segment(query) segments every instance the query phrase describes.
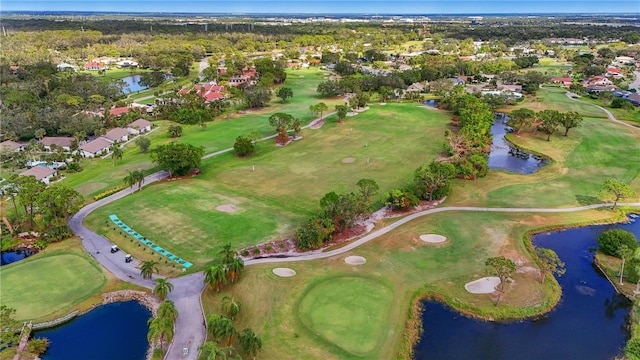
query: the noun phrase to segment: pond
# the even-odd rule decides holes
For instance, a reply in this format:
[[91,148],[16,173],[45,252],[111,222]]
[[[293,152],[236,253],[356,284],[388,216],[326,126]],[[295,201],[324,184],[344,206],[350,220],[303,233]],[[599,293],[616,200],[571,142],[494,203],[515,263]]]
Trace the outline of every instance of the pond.
[[147,89],[149,87],[140,85],[139,82],[141,76],[139,75],[132,75],[119,79],[123,81],[124,81],[127,86],[123,89],[123,94],[127,94]]
[[495,120],[491,129],[491,133],[493,136],[491,151],[489,155],[488,163],[490,170],[499,170],[513,173],[526,174],[531,174],[539,170],[550,162],[544,157],[527,152],[512,145],[505,139],[505,135],[514,130],[506,125],[510,118],[504,114],[498,114],[497,119]]
[[50,343],[48,350],[41,358],[45,360],[78,359],[107,360],[115,359],[128,360],[144,360],[148,346],[147,335],[147,322],[151,315],[150,311],[136,301],[128,301],[103,305],[69,322],[54,328],[35,331],[33,337],[49,339]]
[[8,251],[0,252],[0,266],[7,265],[19,261],[36,253],[30,250],[14,250],[12,251]]
[[534,235],[534,245],[553,249],[566,264],[566,274],[558,279],[563,291],[562,299],[555,309],[539,319],[508,323],[485,322],[465,317],[443,305],[432,301],[423,301],[424,310],[422,317],[424,332],[415,349],[416,359],[607,359],[611,359],[620,354],[630,335],[626,326],[632,302],[615,292],[614,288],[593,264],[593,248],[597,247],[596,237],[604,231],[613,228],[619,228],[632,232],[640,239],[640,220],[630,223],[592,226]]

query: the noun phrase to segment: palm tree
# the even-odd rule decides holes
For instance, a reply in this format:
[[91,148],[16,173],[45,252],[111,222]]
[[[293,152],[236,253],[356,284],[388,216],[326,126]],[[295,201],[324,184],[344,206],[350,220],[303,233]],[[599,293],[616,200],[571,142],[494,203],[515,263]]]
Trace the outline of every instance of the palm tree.
[[239,338],[240,343],[244,352],[249,355],[251,355],[255,358],[257,352],[261,349],[262,345],[261,339],[255,335],[255,333],[249,328],[245,328]]
[[214,265],[204,270],[205,274],[204,283],[212,287],[216,292],[219,291],[221,285],[227,281],[227,273],[223,265]]
[[123,181],[128,187],[132,188],[135,183],[136,183],[136,179],[134,174],[135,173],[130,170],[128,170],[128,174],[123,180]]
[[241,308],[241,303],[233,297],[232,297],[225,295],[222,299],[222,310],[233,320],[238,313],[240,312]]
[[123,151],[117,143],[115,143],[111,146],[113,165],[114,167],[117,160],[121,160],[123,156]]
[[214,342],[209,341],[204,343],[200,348],[201,353],[199,358],[205,360],[218,360],[227,359],[226,353],[223,349],[218,347],[218,345]]
[[208,319],[207,323],[210,334],[218,341],[222,339],[226,339],[226,347],[231,346],[233,339],[237,332],[233,326],[231,318],[224,316],[213,314]]
[[238,279],[244,268],[244,262],[241,258],[236,256],[237,257],[233,257],[227,265],[227,268],[231,282],[233,283]]
[[157,318],[151,318],[148,322],[149,329],[147,337],[150,342],[160,342],[160,347],[164,349],[164,341],[171,342],[174,334],[174,321],[169,318],[155,317]]
[[158,278],[154,281],[156,282],[156,286],[154,287],[153,292],[161,301],[165,300],[167,296],[173,289],[173,284],[172,284],[165,279],[163,278]]
[[178,312],[176,308],[175,309],[175,304],[171,301],[163,301],[161,305],[159,307],[157,311],[157,316],[159,317],[172,319],[172,322],[176,320],[178,316]]
[[144,179],[145,179],[143,172],[137,170],[132,173],[133,177],[133,179],[138,186],[138,190],[142,189],[141,188],[142,183],[144,183]]
[[159,270],[157,266],[158,263],[155,261],[144,261],[141,266],[141,275],[143,278],[148,279],[152,278],[153,274],[159,272]]
[[235,252],[231,250],[231,245],[232,244],[228,243],[224,245],[222,249],[218,251],[217,255],[221,257],[222,259],[222,263],[226,265],[227,264],[229,264],[230,260],[235,256]]

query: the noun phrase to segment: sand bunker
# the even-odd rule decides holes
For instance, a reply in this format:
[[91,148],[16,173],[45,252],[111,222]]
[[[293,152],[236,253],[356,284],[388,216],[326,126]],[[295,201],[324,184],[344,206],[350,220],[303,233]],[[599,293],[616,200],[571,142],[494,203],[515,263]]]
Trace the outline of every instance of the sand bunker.
[[487,294],[492,293],[496,291],[496,287],[500,284],[500,278],[496,277],[485,277],[465,284],[465,288],[469,293],[476,294]]
[[274,268],[272,271],[274,274],[280,277],[291,277],[296,275],[296,273],[293,269],[287,268]]
[[225,204],[223,205],[217,206],[215,209],[222,212],[233,213],[238,211],[238,210],[234,205],[230,204]]
[[425,234],[420,236],[420,240],[424,242],[431,243],[441,243],[446,241],[446,237],[441,235],[435,234]]
[[361,265],[366,263],[366,258],[365,258],[361,256],[349,256],[344,259],[345,263],[352,265]]
[[351,157],[349,157],[342,159],[341,162],[344,163],[352,163],[356,160],[355,159]]

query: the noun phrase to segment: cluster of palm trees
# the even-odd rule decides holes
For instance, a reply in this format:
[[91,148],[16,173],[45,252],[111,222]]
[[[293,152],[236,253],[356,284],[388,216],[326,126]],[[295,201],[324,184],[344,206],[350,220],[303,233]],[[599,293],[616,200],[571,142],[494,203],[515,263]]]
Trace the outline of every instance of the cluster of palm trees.
[[137,170],[133,171],[129,170],[127,175],[123,180],[123,181],[128,187],[133,188],[133,186],[137,184],[139,191],[144,181],[144,175],[142,171]]
[[[234,353],[233,340],[237,338],[243,352],[248,355],[255,357],[262,346],[262,340],[249,328],[245,328],[240,334],[235,328],[232,321],[241,309],[241,303],[234,298],[229,296],[222,297],[222,310],[225,315],[213,314],[207,318],[207,326],[209,335],[215,341],[208,341],[201,346],[201,359],[209,360],[228,359]],[[237,353],[235,358],[241,358]]]
[[160,349],[164,350],[165,345],[170,343],[174,336],[174,328],[176,319],[178,315],[178,312],[175,307],[173,302],[169,301],[164,301],[158,309],[156,317],[150,319],[148,322],[149,331],[147,336],[150,343],[160,343]]
[[231,250],[231,244],[227,244],[217,253],[220,257],[221,261],[211,266],[204,270],[205,277],[204,279],[205,285],[207,285],[217,292],[219,291],[221,286],[229,282],[233,283],[237,280],[244,269],[244,262],[235,252]]

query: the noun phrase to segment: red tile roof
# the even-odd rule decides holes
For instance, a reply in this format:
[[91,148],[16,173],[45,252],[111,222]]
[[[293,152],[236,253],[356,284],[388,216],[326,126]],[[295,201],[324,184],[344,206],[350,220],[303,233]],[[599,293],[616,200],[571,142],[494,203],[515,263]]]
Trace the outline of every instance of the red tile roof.
[[118,116],[128,112],[131,109],[128,107],[121,107],[117,108],[113,108],[109,111],[111,115]]

